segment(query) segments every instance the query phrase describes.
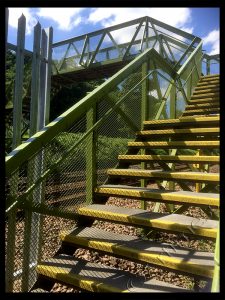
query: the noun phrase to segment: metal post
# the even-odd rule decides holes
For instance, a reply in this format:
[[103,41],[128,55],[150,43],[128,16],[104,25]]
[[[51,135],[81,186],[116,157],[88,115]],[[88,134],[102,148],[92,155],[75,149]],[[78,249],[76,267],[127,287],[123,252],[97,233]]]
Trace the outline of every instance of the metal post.
[[[171,119],[175,119],[176,117],[176,87],[174,84],[171,89],[170,96],[170,117]],[[175,188],[175,182],[171,181],[169,181],[168,184],[169,190],[174,190]],[[168,204],[166,205],[169,211],[172,212],[174,209],[174,205],[172,204]],[[175,165],[173,162],[171,165],[171,169],[172,171],[175,170]],[[173,155],[174,149],[172,151],[170,148],[169,153],[169,155]]]
[[206,74],[209,75],[210,73],[210,59],[207,58],[206,61]]
[[5,46],[7,50],[7,44],[8,30],[8,24],[9,10],[7,7],[5,10]]
[[37,115],[38,109],[38,101],[39,93],[40,73],[40,48],[41,30],[41,26],[39,22],[38,22],[36,26],[34,28],[34,40],[33,49],[32,66],[32,70],[31,91],[31,97],[30,118],[30,130],[29,135],[30,137],[37,132],[38,124],[38,113]]
[[214,261],[215,266],[214,268],[214,272],[212,284],[211,292],[220,292],[220,223],[218,229],[217,233],[216,244],[215,248]]
[[[13,108],[13,138],[12,149],[16,148],[21,142],[21,130],[22,108],[23,79],[24,56],[25,36],[26,23],[26,19],[23,14],[18,21],[17,43],[16,62],[16,67],[15,90]],[[16,225],[16,217],[17,207],[8,214],[8,223],[7,246],[7,250],[6,275],[6,292],[13,292],[13,287],[14,277],[13,279],[15,256],[15,247]],[[10,179],[10,194],[15,196],[17,195],[19,175],[17,171]]]
[[52,41],[53,31],[51,26],[50,28],[46,30],[42,30],[41,52],[41,63],[40,72],[41,76],[40,87],[40,93],[39,97],[40,97],[39,103],[40,103],[39,111],[38,116],[39,114],[39,120],[38,124],[40,130],[41,129],[46,125],[49,123],[50,100],[50,96],[51,76],[51,71]]
[[18,23],[17,45],[16,60],[16,67],[15,88],[15,92],[13,104],[13,136],[12,149],[16,148],[17,146],[21,144],[21,128],[22,112],[22,108],[23,86],[24,64],[24,53],[25,39],[26,19],[24,15],[23,15],[19,18]]
[[[143,81],[142,86],[142,95],[141,114],[141,128],[143,128],[143,122],[149,118],[149,79],[148,77]],[[149,62],[147,61],[145,61],[142,66],[142,78],[146,76],[148,74],[149,70]],[[141,179],[141,187],[146,187],[147,183],[147,180],[145,179]],[[146,201],[141,201],[141,207],[142,209],[146,209]],[[141,162],[141,169],[145,169],[146,168],[146,164],[145,162]],[[145,155],[145,149],[142,149],[141,152],[142,155]]]
[[[93,201],[94,188],[95,188],[97,184],[96,163],[96,150],[97,135],[95,131],[94,130],[88,135],[87,139],[86,152],[86,203],[90,205]],[[87,118],[87,131],[91,129],[95,123],[96,121],[96,105],[95,103],[88,111],[86,116]]]
[[[39,254],[40,222],[40,218],[37,213],[34,213],[30,210],[25,210],[25,223],[24,238],[23,261],[22,286],[22,291],[28,291],[32,287],[36,280],[36,274],[31,270],[31,266],[34,268],[37,263],[38,258]],[[30,122],[30,130],[29,135],[30,137],[38,131],[38,99],[39,93],[40,71],[40,49],[41,31],[41,27],[38,22],[34,29],[33,55],[32,58],[32,70],[31,93]],[[28,189],[38,178],[38,173],[34,171],[37,170],[39,161],[37,156],[28,162]],[[29,196],[28,201],[34,203],[38,201],[38,197],[36,200],[36,193],[34,192]]]

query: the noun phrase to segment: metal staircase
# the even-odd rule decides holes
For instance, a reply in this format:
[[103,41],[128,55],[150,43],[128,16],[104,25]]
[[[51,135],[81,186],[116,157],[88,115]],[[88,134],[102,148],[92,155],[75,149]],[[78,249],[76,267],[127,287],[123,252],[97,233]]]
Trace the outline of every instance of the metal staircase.
[[[60,235],[62,246],[59,252],[55,257],[45,260],[38,264],[37,269],[39,276],[35,289],[39,284],[43,285],[43,279],[55,281],[84,290],[95,292],[188,292],[192,291],[168,283],[153,279],[147,281],[142,277],[110,267],[75,258],[71,254],[78,248],[85,248],[148,265],[161,267],[165,270],[171,270],[180,274],[184,274],[211,281],[214,273],[214,253],[199,251],[144,239],[129,235],[120,234],[103,230],[90,225],[96,220],[100,220],[145,228],[161,232],[184,233],[198,238],[215,239],[218,231],[218,220],[209,219],[199,219],[181,214],[191,206],[200,207],[204,210],[209,207],[214,208],[219,208],[219,195],[213,188],[219,184],[219,174],[191,169],[189,165],[219,163],[219,156],[213,154],[213,150],[218,149],[219,145],[219,75],[202,76],[182,116],[178,119],[144,121],[143,131],[137,132],[136,141],[128,143],[128,155],[119,155],[118,168],[108,170],[108,182],[96,188],[94,204],[84,206],[78,209],[79,218],[76,227],[71,230],[62,231]],[[107,205],[107,199],[112,196],[139,200],[164,203],[173,205],[174,210],[172,214],[127,208],[113,205]],[[147,180],[145,188],[135,185],[129,186],[123,184],[123,178]],[[164,180],[176,182],[183,190],[171,190],[163,188],[161,184]],[[153,150],[158,149],[176,149],[176,155],[156,155]],[[201,151],[201,156],[179,154],[180,149],[197,149]],[[202,191],[196,192],[190,183],[206,184]],[[148,180],[154,180],[159,182],[159,189],[150,189]],[[180,163],[187,164],[189,171],[175,170]],[[154,163],[158,163],[161,168],[153,169]],[[148,154],[138,154],[144,148]],[[208,186],[215,192],[205,192]],[[168,163],[173,163],[174,169],[169,168]],[[139,167],[145,162],[144,168]],[[131,168],[134,163],[137,168]],[[182,207],[182,212],[177,207]]]
[[[31,132],[32,136],[14,149],[6,157],[5,168],[6,212],[5,227],[6,261],[5,278],[7,292],[52,292],[54,283],[60,283],[78,290],[97,292],[167,292],[219,291],[219,217],[220,211],[219,188],[219,134],[220,110],[219,99],[220,75],[210,75],[210,61],[219,61],[218,55],[210,56],[203,53],[201,39],[193,35],[148,17],[144,17],[54,44],[48,49],[53,51],[52,59],[42,58],[32,69],[36,75],[32,78],[33,100],[39,102],[37,95],[42,91],[41,104],[35,101],[30,112],[36,125],[37,107],[43,107],[42,122],[49,113],[49,101],[50,81],[35,73],[42,65],[50,77],[50,64],[52,68],[52,82],[62,85],[77,81],[104,78],[104,82],[51,122],[43,122]],[[147,270],[149,276],[152,267],[159,269],[163,276],[168,272],[189,277],[194,285],[189,287],[167,282],[161,278],[145,277],[133,272],[76,256],[76,249],[84,249],[139,264]],[[115,36],[125,30],[134,30],[130,41],[118,43]],[[100,227],[105,224],[117,224],[125,229],[133,228],[130,234]],[[210,245],[209,249],[190,247],[192,241]],[[179,243],[181,235],[191,243]],[[38,23],[35,30],[37,36],[41,29]],[[136,204],[131,207],[126,206],[127,201]],[[38,58],[39,50],[30,55]],[[200,216],[195,214],[195,210],[200,211]],[[206,62],[206,72],[202,71]],[[18,64],[18,73],[22,68]],[[209,75],[201,76],[202,72]],[[168,238],[173,233],[173,238]]]

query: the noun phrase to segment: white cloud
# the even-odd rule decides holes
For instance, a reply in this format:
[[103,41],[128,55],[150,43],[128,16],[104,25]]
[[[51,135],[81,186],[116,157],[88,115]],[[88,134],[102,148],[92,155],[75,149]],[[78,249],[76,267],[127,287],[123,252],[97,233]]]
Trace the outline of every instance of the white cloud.
[[30,34],[32,32],[33,28],[36,24],[37,23],[37,19],[34,17],[32,12],[30,8],[9,8],[9,25],[14,28],[17,28],[18,26],[18,20],[22,14],[26,17],[26,34]]
[[50,19],[54,21],[58,24],[58,28],[62,30],[67,31],[71,30],[74,27],[81,23],[82,19],[79,14],[84,8],[75,8],[71,7],[73,8],[40,8],[38,12],[37,13],[38,16],[45,18]]
[[[191,10],[188,8],[94,8],[90,14],[87,21],[94,24],[99,23],[104,27],[108,27],[113,25],[122,23],[145,16],[149,16],[162,22],[181,29],[190,33],[194,32],[193,31],[193,27],[188,27],[187,25],[191,20]],[[122,43],[130,41],[134,33],[136,25],[122,29],[112,32],[113,37],[118,43]],[[138,34],[137,39],[142,37],[143,27]],[[185,38],[180,37],[181,40]],[[171,32],[171,36],[173,35]]]
[[165,23],[176,27],[180,27],[187,23],[191,21],[191,10],[188,8],[96,8],[90,13],[88,21],[95,24],[99,22],[106,27],[121,23],[141,17],[145,16],[149,16]]
[[203,37],[203,44],[206,45],[210,45],[211,49],[211,50],[208,54],[210,55],[219,54],[220,50],[219,48],[220,40],[220,34],[219,30],[214,30],[210,32],[209,33],[207,36]]
[[188,33],[193,34],[194,27],[181,27],[180,29]]

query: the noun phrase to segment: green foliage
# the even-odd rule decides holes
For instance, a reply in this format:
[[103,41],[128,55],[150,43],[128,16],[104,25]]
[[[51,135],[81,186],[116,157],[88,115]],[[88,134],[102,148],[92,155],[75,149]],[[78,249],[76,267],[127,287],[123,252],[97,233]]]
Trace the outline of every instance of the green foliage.
[[[109,163],[111,161],[116,161],[118,154],[125,153],[129,139],[114,138],[110,138],[105,136],[98,136],[97,145],[97,159],[99,164],[104,165],[105,162]],[[54,142],[48,150],[47,156],[49,159],[47,164],[51,165],[57,161],[59,157],[63,157],[74,144],[82,137],[83,133],[62,133],[59,137],[55,138]],[[85,162],[86,150],[86,144],[85,142],[78,145],[72,152],[63,162],[63,163],[58,165],[54,172],[58,172],[62,164],[64,167],[68,166],[72,167],[73,165],[76,166],[80,165],[80,162]],[[60,155],[57,153],[60,152]]]
[[50,114],[50,121],[54,120],[57,117],[79,101],[84,97],[86,96],[87,92],[93,91],[96,85],[100,85],[103,81],[104,80],[97,80],[99,81],[80,82],[73,85],[68,86],[64,86],[55,94],[54,95],[54,90],[51,91],[51,95]]

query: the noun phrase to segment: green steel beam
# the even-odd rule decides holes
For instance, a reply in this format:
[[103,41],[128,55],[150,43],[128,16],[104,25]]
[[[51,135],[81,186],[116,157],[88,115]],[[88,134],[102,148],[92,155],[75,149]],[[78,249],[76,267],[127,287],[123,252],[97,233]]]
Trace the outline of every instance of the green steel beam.
[[[144,125],[143,124],[144,121],[149,119],[149,99],[148,95],[149,91],[149,80],[147,76],[149,72],[149,60],[148,60],[142,64],[142,78],[146,78],[145,79],[142,83],[142,93],[141,112],[141,119],[142,129]],[[147,180],[145,179],[141,179],[141,187],[146,187],[147,184]],[[145,201],[141,201],[141,207],[142,209],[146,209],[147,207],[147,202]],[[146,167],[146,162],[141,162],[141,169],[145,169]],[[145,149],[142,149],[141,152],[142,155],[145,155]]]
[[65,59],[69,51],[71,44],[70,42],[67,47],[66,51],[64,55],[58,68],[59,72],[62,67],[65,61]]
[[[120,107],[117,107],[115,110],[123,119],[129,126],[134,132],[140,131],[139,130],[139,129],[135,124],[127,115]],[[112,108],[115,104],[115,100],[118,100],[116,99],[113,100],[113,96],[112,95],[108,95],[107,100],[109,100],[109,104],[110,104]]]
[[[110,31],[114,31],[119,29],[128,27],[134,25],[135,25],[148,19],[148,21],[153,23],[153,24],[163,28],[171,32],[181,36],[187,39],[191,40],[196,37],[195,36],[182,30],[169,25],[155,19],[148,16],[145,16],[140,18],[126,22],[111,26],[104,29],[99,30],[86,34],[81,35],[76,37],[61,41],[53,44],[53,48],[76,41],[79,41],[83,39],[88,35],[90,37],[88,38],[93,37],[102,34],[105,30]],[[201,39],[197,37],[197,42],[200,42]]]
[[79,62],[80,65],[83,65],[83,59],[86,48],[89,40],[89,36],[87,35],[86,34],[85,38],[82,50],[81,55]]
[[[115,47],[118,51],[119,52],[119,56],[122,57],[122,52],[120,48],[121,46],[122,48],[122,45],[118,45],[114,39],[109,31],[107,29],[107,34],[113,43]],[[115,48],[111,47],[112,49],[111,50]],[[99,53],[101,52],[100,50]]]
[[187,68],[190,63],[194,58],[196,54],[199,50],[200,49],[201,49],[203,42],[202,40],[195,49],[190,55],[183,65],[181,67],[177,72],[177,76],[181,76],[182,72],[186,69],[184,68]]
[[173,60],[174,62],[175,60],[175,58],[173,53],[166,38],[162,35],[162,39],[163,39],[166,45]]
[[128,46],[123,56],[123,60],[128,54],[130,49],[131,48],[136,37],[139,32],[142,25],[144,21],[143,19],[138,26]]
[[196,42],[196,38],[194,38],[190,45],[189,45],[183,54],[177,62],[176,61],[175,67],[179,66],[179,65],[183,60],[187,54],[191,51],[192,45],[193,47]]
[[95,51],[94,52],[90,61],[88,64],[89,67],[93,62],[97,54],[104,39],[106,35],[106,32],[104,32],[101,37]]

